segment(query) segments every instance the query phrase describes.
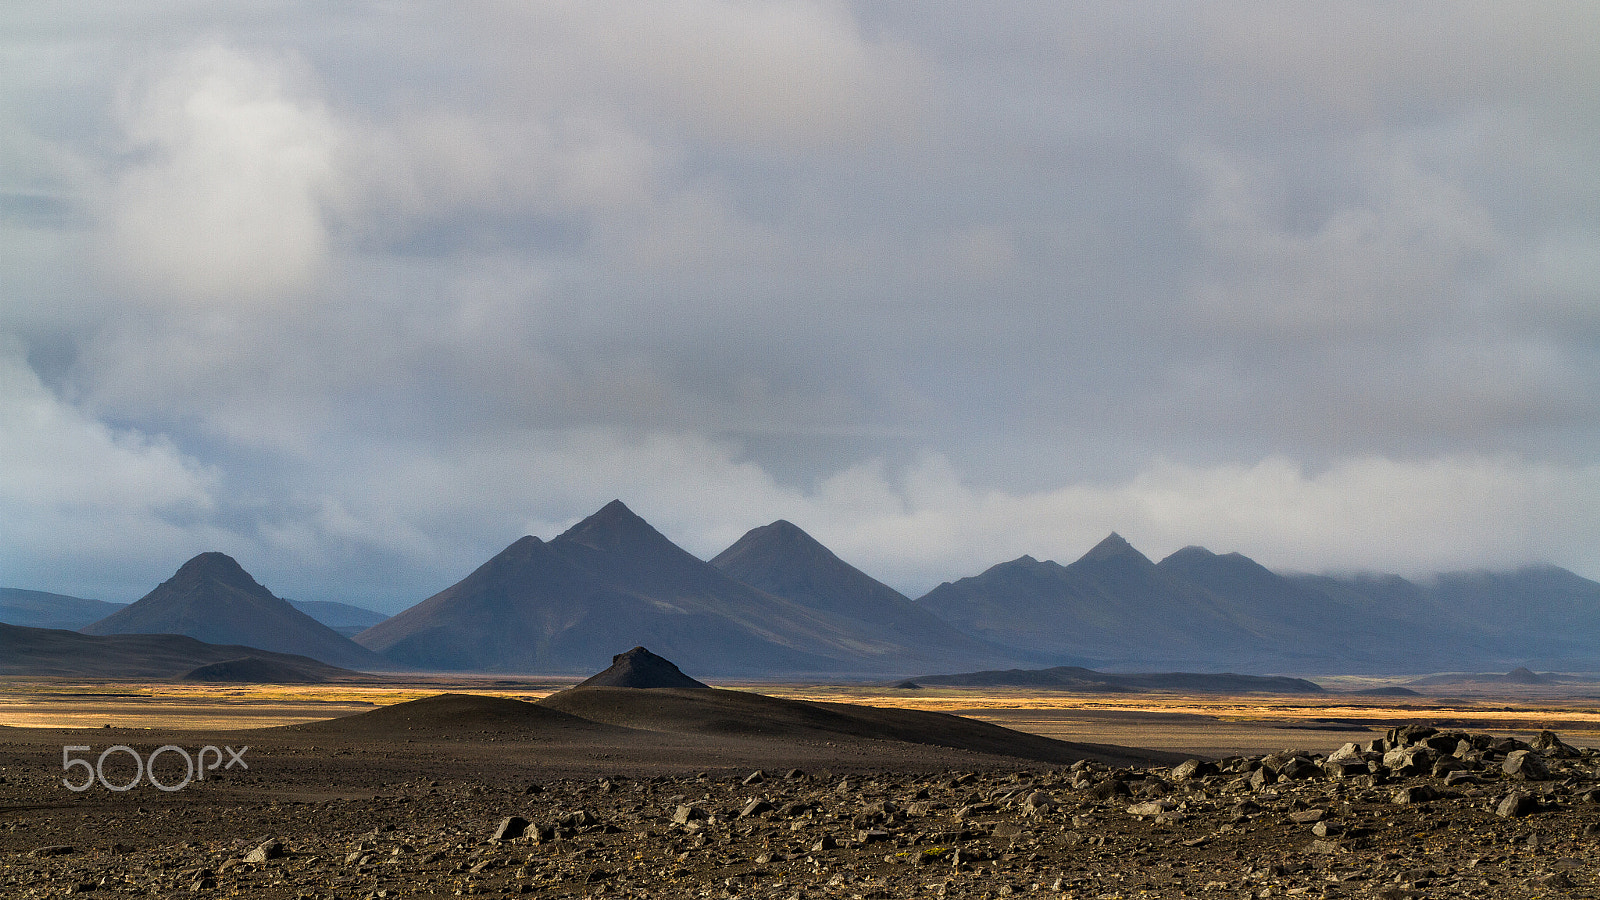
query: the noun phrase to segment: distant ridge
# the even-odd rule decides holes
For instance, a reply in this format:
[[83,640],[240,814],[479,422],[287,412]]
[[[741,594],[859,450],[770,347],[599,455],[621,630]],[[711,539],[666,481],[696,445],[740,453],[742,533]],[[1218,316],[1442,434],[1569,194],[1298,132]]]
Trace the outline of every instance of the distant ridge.
[[1324,688],[1309,680],[1283,676],[1258,676],[1229,673],[1195,673],[1181,672],[1124,674],[1099,672],[1079,667],[1064,666],[1038,670],[985,671],[948,675],[918,676],[914,681],[922,685],[971,686],[1012,686],[1096,692],[1129,692],[1153,690],[1206,693],[1249,693],[1316,694],[1326,692]]
[[1223,609],[1219,599],[1202,588],[1164,572],[1114,532],[1068,567],[1026,556],[993,567],[979,575],[939,585],[916,603],[956,626],[1003,645],[1068,662],[1134,660],[1176,665],[1205,664],[1214,660],[1260,653],[1263,641],[1231,618]]
[[[180,676],[178,680],[218,683],[312,684],[329,682],[330,678],[316,672],[275,659],[269,659],[258,656],[248,656],[199,666]],[[360,673],[348,672],[349,676]]]
[[247,646],[210,644],[187,636],[168,634],[137,634],[94,636],[66,630],[33,628],[0,624],[0,675],[49,676],[88,678],[166,679],[179,677],[201,666],[253,656],[278,663],[325,680],[340,680],[357,677],[358,673],[331,666],[305,656],[271,653]]
[[291,605],[344,636],[350,637],[385,620],[389,615],[362,607],[335,601],[310,601],[288,600]]
[[611,666],[578,684],[574,688],[609,687],[648,689],[672,688],[689,689],[708,689],[709,686],[684,674],[676,665],[640,646],[613,657],[613,662]]
[[137,602],[81,629],[87,635],[133,634],[181,634],[209,643],[242,645],[276,652],[304,655],[332,665],[358,669],[394,668],[385,660],[281,600],[253,579],[233,558],[218,552],[207,552],[190,559],[170,578]]
[[0,623],[42,628],[77,630],[124,608],[127,604],[105,602],[40,591],[11,588],[0,588]]

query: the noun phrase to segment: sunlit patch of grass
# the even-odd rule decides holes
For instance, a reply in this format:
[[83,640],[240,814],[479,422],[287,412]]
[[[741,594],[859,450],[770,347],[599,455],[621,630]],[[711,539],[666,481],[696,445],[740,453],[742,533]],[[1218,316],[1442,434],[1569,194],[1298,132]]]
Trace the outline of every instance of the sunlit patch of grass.
[[[1218,745],[1225,731],[1231,740],[1277,745],[1370,739],[1371,734],[1319,729],[1320,720],[1361,724],[1378,730],[1406,722],[1470,722],[1475,729],[1523,734],[1550,727],[1578,746],[1600,746],[1600,711],[1584,696],[1540,696],[1508,690],[1507,695],[1444,699],[1424,697],[1358,697],[1344,692],[1324,695],[1235,695],[1156,692],[1113,694],[1015,688],[924,687],[917,690],[893,689],[880,684],[724,682],[717,686],[787,698],[959,713],[1018,729],[1063,739],[1169,747]],[[121,727],[188,730],[247,729],[315,721],[452,691],[535,701],[576,681],[571,678],[526,678],[514,679],[429,677],[394,682],[305,685],[210,684],[183,682],[87,682],[59,679],[0,679],[0,724],[33,727]],[[1368,687],[1375,678],[1349,682]]]

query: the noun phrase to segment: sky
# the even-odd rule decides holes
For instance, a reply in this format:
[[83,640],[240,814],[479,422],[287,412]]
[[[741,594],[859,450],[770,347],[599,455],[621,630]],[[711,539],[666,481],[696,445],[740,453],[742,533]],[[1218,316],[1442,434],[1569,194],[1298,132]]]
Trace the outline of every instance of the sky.
[[547,539],[617,497],[691,553],[710,558],[749,529],[784,517],[910,597],[1023,554],[1070,563],[1113,530],[1155,559],[1194,543],[1287,571],[1426,573],[1551,563],[1600,579],[1600,3],[1304,2],[950,3],[678,0],[426,3],[55,0],[0,8],[0,584],[128,603],[201,551],[225,551],[280,596],[400,610],[448,586],[526,533]]

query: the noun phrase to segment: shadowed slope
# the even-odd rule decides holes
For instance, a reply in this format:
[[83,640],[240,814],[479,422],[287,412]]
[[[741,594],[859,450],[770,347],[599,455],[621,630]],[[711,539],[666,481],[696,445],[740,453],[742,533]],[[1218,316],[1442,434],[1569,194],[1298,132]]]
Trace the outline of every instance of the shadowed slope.
[[774,698],[752,693],[716,689],[636,691],[618,687],[562,691],[539,701],[539,705],[589,720],[631,729],[681,734],[714,735],[731,742],[743,738],[802,740],[901,742],[1063,764],[1087,757],[1117,764],[1172,764],[1182,760],[1178,755],[1137,749],[1058,741],[944,713]]
[[1114,532],[1069,567],[1025,556],[960,581],[942,584],[917,602],[950,623],[1004,645],[1079,662],[1097,658],[1160,664],[1201,664],[1260,651],[1261,641],[1230,619],[1210,592],[1166,574]]
[[383,707],[367,712],[323,721],[283,727],[284,731],[366,738],[404,737],[465,738],[485,732],[526,737],[601,734],[621,739],[627,736],[626,730],[603,723],[585,720],[552,708],[521,700],[459,693],[446,693]]
[[1018,660],[1019,654],[981,641],[955,628],[886,585],[840,559],[832,551],[789,521],[780,520],[750,531],[709,562],[740,582],[815,610],[842,618],[861,634],[903,645],[908,665],[1002,664]]

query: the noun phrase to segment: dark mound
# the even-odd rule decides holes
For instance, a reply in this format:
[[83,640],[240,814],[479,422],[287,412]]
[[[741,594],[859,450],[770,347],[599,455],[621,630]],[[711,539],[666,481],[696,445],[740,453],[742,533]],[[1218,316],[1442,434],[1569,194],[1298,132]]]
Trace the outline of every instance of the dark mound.
[[917,681],[924,684],[959,686],[1018,686],[1092,692],[1119,692],[1153,690],[1207,693],[1271,693],[1294,694],[1324,693],[1325,689],[1311,681],[1283,676],[1257,676],[1232,673],[1138,673],[1130,674],[1104,673],[1076,666],[1060,666],[1038,670],[1021,670],[985,671],[950,675],[918,676]]
[[1518,667],[1505,674],[1489,673],[1448,673],[1415,679],[1409,683],[1419,685],[1515,684],[1520,685],[1545,685],[1558,684],[1572,679],[1552,673],[1537,674],[1525,667]]
[[1400,686],[1388,686],[1354,691],[1349,693],[1359,696],[1423,696],[1420,692]]
[[609,687],[647,689],[677,688],[686,689],[708,689],[709,686],[684,674],[675,664],[640,646],[614,656],[612,665],[575,686],[579,688]]
[[277,660],[264,659],[258,656],[249,656],[200,666],[180,676],[179,680],[204,682],[298,684],[326,683],[329,678]]
[[31,628],[0,624],[0,675],[159,679],[179,677],[199,666],[254,656],[329,680],[366,677],[356,672],[331,666],[305,656],[268,652],[252,646],[211,644],[187,636],[170,634],[137,634],[93,636],[73,631]]
[[906,690],[917,690],[922,689],[922,685],[913,680],[903,680],[892,685],[892,688]]
[[562,691],[539,701],[539,706],[594,722],[643,731],[718,736],[728,740],[751,738],[840,742],[844,740],[898,742],[1063,764],[1087,757],[1116,765],[1141,764],[1170,765],[1182,761],[1182,755],[1113,746],[1057,741],[950,714],[836,703],[792,700],[724,689],[665,689],[647,692],[610,688]]
[[404,737],[465,737],[482,733],[513,734],[528,738],[544,735],[570,735],[576,733],[605,733],[617,736],[625,735],[624,730],[602,723],[587,721],[553,708],[521,700],[467,694],[448,693],[392,705],[359,714],[276,729],[297,732],[367,738]]

